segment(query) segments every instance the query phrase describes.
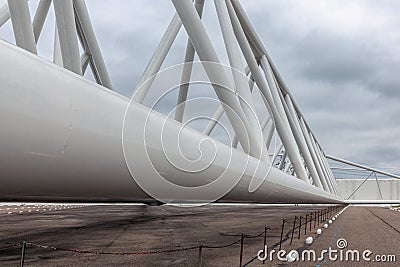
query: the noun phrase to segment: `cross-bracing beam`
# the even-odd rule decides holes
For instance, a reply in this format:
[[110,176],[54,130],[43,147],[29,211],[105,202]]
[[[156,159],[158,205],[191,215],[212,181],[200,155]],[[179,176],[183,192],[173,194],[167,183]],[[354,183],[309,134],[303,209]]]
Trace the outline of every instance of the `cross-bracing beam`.
[[[159,45],[147,66],[133,95],[133,102],[138,105],[143,102],[173,43],[183,25],[188,36],[184,65],[175,114],[175,120],[182,123],[189,88],[193,61],[196,53],[202,62],[207,75],[213,86],[221,105],[215,113],[203,133],[208,136],[225,112],[234,131],[232,147],[236,148],[239,142],[243,152],[258,160],[263,164],[274,164],[277,172],[291,174],[307,186],[328,192],[336,195],[340,194],[324,153],[311,130],[278,70],[250,22],[238,0],[214,1],[214,6],[216,10],[231,71],[226,71],[221,65],[220,58],[201,19],[205,0],[172,0],[176,12]],[[11,17],[18,46],[34,53],[50,7],[53,1],[56,19],[53,62],[82,76],[89,65],[97,83],[112,90],[111,81],[94,32],[84,0],[40,0],[32,23],[29,14],[28,1],[8,1],[0,10],[0,26]],[[259,91],[265,110],[261,115],[256,114],[253,91],[254,85]],[[253,191],[257,190],[265,180],[260,179],[248,188]],[[275,147],[271,149],[271,143],[274,136],[278,139]],[[79,40],[84,52],[79,54]],[[265,118],[261,125],[258,118]],[[221,87],[232,89],[231,93]],[[265,128],[265,138],[261,135]]]

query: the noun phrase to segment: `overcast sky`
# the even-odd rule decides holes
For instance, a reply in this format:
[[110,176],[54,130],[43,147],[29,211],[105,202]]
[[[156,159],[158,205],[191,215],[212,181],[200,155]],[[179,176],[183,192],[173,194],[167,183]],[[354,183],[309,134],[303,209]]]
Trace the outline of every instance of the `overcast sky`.
[[[399,172],[400,160],[400,104],[400,15],[400,1],[395,0],[375,1],[371,0],[347,1],[245,0],[242,4],[295,97],[295,99],[326,153],[357,162],[380,167],[395,172]],[[140,75],[155,49],[174,12],[173,4],[167,0],[87,0],[89,11],[116,91],[128,96],[132,94]],[[204,20],[218,53],[224,53],[213,1],[206,0]],[[51,18],[46,23],[45,32],[40,41],[40,52],[47,57],[51,57],[54,22]],[[170,65],[183,62],[186,34],[181,30],[179,37],[171,52],[166,64]],[[12,36],[7,29],[0,29],[0,36],[12,41]],[[36,7],[38,1],[32,1],[32,7]],[[398,167],[393,169],[386,167]]]

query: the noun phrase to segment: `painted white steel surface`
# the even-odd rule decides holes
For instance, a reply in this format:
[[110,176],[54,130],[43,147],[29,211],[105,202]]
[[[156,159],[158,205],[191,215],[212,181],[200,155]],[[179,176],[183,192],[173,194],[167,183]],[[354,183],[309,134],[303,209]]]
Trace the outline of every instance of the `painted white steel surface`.
[[[124,115],[129,102],[127,98],[84,79],[84,78],[3,41],[0,41],[0,126],[0,200],[115,200],[140,201],[153,199],[136,184],[127,167],[124,157],[122,143],[122,128]],[[190,186],[209,182],[220,168],[231,148],[216,141],[217,151],[215,160],[205,172],[195,175],[178,171],[167,162],[159,145],[160,132],[165,121],[166,135],[174,139],[177,131],[181,128],[181,124],[155,112],[149,113],[149,108],[137,103],[131,105],[126,119],[128,123],[125,133],[135,133],[126,139],[129,144],[128,154],[132,153],[140,162],[145,155],[141,153],[147,149],[153,156],[155,167],[166,176],[181,184]],[[248,187],[252,174],[259,161],[237,150],[232,151],[232,167],[228,170],[233,176],[242,169],[246,169],[240,182],[221,200],[272,203],[324,203],[341,201],[333,195],[273,168],[260,188],[255,193],[248,193]],[[182,142],[183,150],[198,152],[197,144],[204,138],[202,134],[185,127],[181,134],[192,142]],[[261,162],[255,177],[262,179],[268,172],[269,166]],[[142,175],[151,174],[143,159],[143,164],[137,164],[134,170]],[[146,122],[153,129],[146,137],[146,148],[142,139]],[[174,201],[174,193],[166,190],[165,194]],[[249,160],[247,168],[243,165]]]

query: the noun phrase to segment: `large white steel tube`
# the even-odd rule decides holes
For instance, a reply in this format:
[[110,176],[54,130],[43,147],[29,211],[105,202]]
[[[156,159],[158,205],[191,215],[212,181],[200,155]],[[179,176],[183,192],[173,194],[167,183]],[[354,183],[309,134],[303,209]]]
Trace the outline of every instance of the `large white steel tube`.
[[80,61],[80,56],[78,42],[77,32],[75,24],[75,18],[73,8],[73,4],[72,0],[53,0],[53,2],[55,13],[58,33],[64,68],[76,73],[77,74],[82,75],[82,71]]
[[33,21],[33,29],[35,40],[36,44],[37,43],[42,30],[44,25],[45,20],[49,10],[51,3],[52,0],[41,0],[37,8]]
[[[193,66],[192,63],[194,59],[195,54],[195,50],[189,38],[187,44],[184,62],[185,64],[183,67],[181,79],[181,84],[179,90],[177,104],[175,112],[175,119],[179,122],[183,121],[184,112],[188,93],[189,85],[190,80]],[[195,0],[195,7],[200,18],[202,17],[203,10],[204,4],[204,0]],[[213,130],[211,129],[210,133]]]
[[[184,26],[197,53],[204,66],[206,74],[211,82],[218,97],[222,104],[230,122],[245,152],[257,158],[261,158],[262,149],[255,142],[261,133],[258,129],[252,129],[248,123],[238,99],[234,92],[231,91],[233,87],[229,82],[227,74],[218,57],[205,28],[200,19],[191,1],[189,0],[172,0],[176,10],[180,17]],[[267,157],[263,159],[267,162],[269,162],[269,158]]]
[[102,85],[112,90],[112,85],[110,77],[108,72],[99,46],[91,23],[89,14],[84,0],[74,0],[74,7],[83,31],[85,38],[87,42],[89,53],[94,62],[95,67],[99,75],[100,80]]
[[[128,171],[123,152],[122,137],[124,116],[129,104],[129,99],[98,85],[26,51],[0,40],[0,84],[0,123],[0,145],[2,149],[0,156],[0,200],[25,200],[126,201],[138,202],[155,200],[139,187]],[[191,142],[182,142],[182,149],[198,153],[198,144],[206,137],[198,132],[172,120],[137,103],[132,103],[129,107],[127,131],[126,139],[138,161],[135,170],[147,177],[155,174],[149,170],[154,167],[166,176],[174,178],[179,183],[187,186],[208,182],[213,179],[212,173],[220,170],[227,154],[231,152],[232,168],[228,169],[227,175],[243,176],[235,187],[219,200],[267,203],[341,203],[341,199],[282,172],[273,167],[268,174],[269,165],[216,141],[216,157],[208,169],[196,175],[178,170],[166,161],[163,149],[158,143],[164,126],[168,128],[166,134],[173,139],[179,131]],[[248,186],[256,168],[255,179],[263,179],[267,174],[266,181],[253,193],[248,193]],[[199,201],[199,198],[175,199],[174,192],[165,191],[171,201]],[[146,162],[145,151],[150,151],[154,157],[154,166],[149,169]],[[142,142],[145,127],[150,127],[152,131],[145,136],[147,142]],[[213,152],[204,150],[205,155]]]
[[167,28],[157,48],[152,57],[147,65],[135,90],[133,95],[133,99],[135,102],[142,103],[155,78],[156,73],[160,70],[161,66],[165,59],[182,25],[182,23],[178,15],[179,14],[175,14]]
[[8,0],[8,5],[11,17],[11,20],[13,28],[16,44],[20,47],[25,49],[35,54],[37,54],[36,44],[33,31],[31,18],[30,14],[29,7],[27,0],[21,0],[17,1],[13,0]]

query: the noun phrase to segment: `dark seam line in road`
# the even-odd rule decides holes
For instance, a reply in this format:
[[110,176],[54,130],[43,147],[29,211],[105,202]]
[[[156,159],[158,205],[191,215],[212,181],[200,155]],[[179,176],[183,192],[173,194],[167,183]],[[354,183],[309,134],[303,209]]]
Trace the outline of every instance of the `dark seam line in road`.
[[364,208],[366,209],[373,215],[379,219],[384,223],[400,234],[400,231],[396,228],[383,219],[379,216],[377,215],[369,209],[368,208]]

